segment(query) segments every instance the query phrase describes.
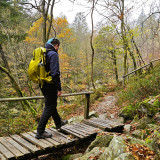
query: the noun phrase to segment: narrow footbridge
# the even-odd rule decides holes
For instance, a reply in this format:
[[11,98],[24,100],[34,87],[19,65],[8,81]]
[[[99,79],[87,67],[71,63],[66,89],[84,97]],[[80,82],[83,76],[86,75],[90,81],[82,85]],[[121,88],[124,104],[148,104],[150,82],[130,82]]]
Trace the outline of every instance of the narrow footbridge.
[[39,140],[35,138],[36,131],[24,133],[22,133],[19,135],[12,135],[5,137],[0,137],[0,160],[10,160],[21,159],[25,160],[29,159],[34,158],[41,155],[54,152],[54,150],[59,150],[62,148],[73,145],[76,145],[77,143],[92,137],[96,136],[97,133],[103,130],[103,131],[114,132],[122,132],[124,125],[120,123],[109,120],[104,120],[97,118],[93,118],[89,119],[85,119],[80,123],[71,124],[63,126],[60,132],[53,128],[47,128],[46,131],[53,134],[51,138],[41,139],[39,139]]

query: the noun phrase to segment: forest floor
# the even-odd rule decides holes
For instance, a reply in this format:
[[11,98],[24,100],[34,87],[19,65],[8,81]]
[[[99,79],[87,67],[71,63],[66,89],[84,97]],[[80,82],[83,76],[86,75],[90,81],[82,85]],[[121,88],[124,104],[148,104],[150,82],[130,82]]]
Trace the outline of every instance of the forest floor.
[[103,96],[101,102],[97,102],[91,105],[91,106],[90,110],[95,111],[99,114],[97,115],[101,115],[105,114],[107,117],[107,118],[111,119],[110,118],[114,119],[118,118],[119,110],[120,112],[120,106],[119,108],[116,104],[117,100],[116,94],[118,93],[114,92],[107,92],[109,93],[105,93],[104,96],[104,98]]

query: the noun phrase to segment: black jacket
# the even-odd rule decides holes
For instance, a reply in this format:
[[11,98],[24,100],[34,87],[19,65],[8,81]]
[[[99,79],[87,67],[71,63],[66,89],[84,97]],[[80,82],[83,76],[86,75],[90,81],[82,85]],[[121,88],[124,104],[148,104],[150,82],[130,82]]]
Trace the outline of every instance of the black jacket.
[[47,50],[46,59],[46,70],[47,72],[50,71],[50,75],[52,76],[52,79],[57,88],[58,91],[61,91],[61,87],[60,74],[59,59],[58,54],[52,45],[48,43],[46,43],[45,48],[50,50],[48,52]]

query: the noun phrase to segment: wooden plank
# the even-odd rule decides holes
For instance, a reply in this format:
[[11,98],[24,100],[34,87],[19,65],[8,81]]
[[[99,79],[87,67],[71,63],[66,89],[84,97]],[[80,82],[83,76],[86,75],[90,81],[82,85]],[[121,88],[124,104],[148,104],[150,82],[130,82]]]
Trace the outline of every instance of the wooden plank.
[[80,127],[90,134],[94,134],[97,133],[97,129],[96,131],[97,128],[94,129],[94,130],[89,127],[91,126],[86,127],[85,125],[84,127],[84,124],[79,123],[75,125]]
[[14,146],[21,152],[25,155],[23,156],[27,156],[31,154],[28,150],[20,145],[14,140],[10,137],[5,137],[6,140]]
[[32,136],[28,133],[22,133],[21,136],[31,142],[37,146],[38,146],[42,149],[44,150],[50,148],[47,144],[44,143]]
[[74,131],[74,129],[78,131],[83,135],[86,137],[91,135],[90,134],[82,128],[76,125],[73,125],[69,127],[72,128]]
[[0,160],[7,160],[1,153],[0,155]]
[[111,125],[109,123],[105,123],[98,121],[96,121],[92,119],[89,120],[89,121],[94,123],[100,126],[103,126],[105,128],[112,129]]
[[63,125],[63,127],[61,127],[61,130],[67,133],[72,135],[81,139],[84,138],[82,135],[78,134],[67,128],[66,129]]
[[86,137],[86,134],[85,134],[76,128],[75,128],[71,125],[62,126],[64,127],[62,128],[67,129],[77,134],[78,135],[79,135],[84,138]]
[[3,147],[4,145],[9,151],[10,149],[11,154],[12,152],[14,156],[15,155],[16,158],[20,158],[23,157],[23,154],[14,146],[5,139],[6,138],[0,137],[0,141],[2,145],[3,143]]
[[72,142],[78,140],[75,138],[71,138],[70,135],[66,135],[60,132],[59,132],[55,129],[54,128],[50,128],[51,130],[59,134],[69,140],[72,141]]
[[[111,130],[117,128],[123,127],[125,125],[123,123],[115,122],[112,120],[104,120],[97,118],[96,121],[106,124],[104,123],[108,123],[109,126],[110,124],[110,128]],[[106,127],[106,129],[107,129],[107,128]]]
[[52,137],[51,138],[56,141],[62,145],[65,145],[66,143],[66,142],[62,140],[58,137],[56,135],[52,134],[52,132],[52,131],[47,128],[46,129],[46,130],[49,134],[50,132],[52,135]]
[[[38,140],[46,144],[51,148],[55,146],[54,145],[46,140],[47,139],[40,139]],[[26,132],[33,137],[35,137],[36,134],[32,132]]]
[[5,147],[0,143],[0,151],[2,154],[3,155],[9,160],[15,159],[15,156]]
[[64,127],[65,128],[72,131],[73,132],[74,132],[82,136],[83,136],[84,139],[87,135],[79,130],[75,127],[75,129],[73,126],[69,125]]
[[33,153],[37,153],[41,151],[40,149],[39,149],[34,145],[30,143],[18,135],[11,135],[12,138],[17,142],[27,149]]
[[79,123],[81,124],[87,128],[92,129],[90,130],[95,130],[99,129],[99,128],[91,126],[92,125],[88,125],[82,122],[83,123]]
[[61,139],[67,144],[71,144],[73,142],[67,137],[65,137],[60,134],[60,133],[55,131],[54,128],[52,131],[52,128],[49,128],[49,130],[51,130],[53,134],[60,138]]
[[[60,143],[51,138],[45,138],[45,140],[46,140],[51,143],[52,143],[55,148],[58,148],[62,145]],[[37,131],[32,131],[36,134]]]
[[83,120],[83,124],[84,122],[85,124],[90,125],[94,127],[99,128],[103,130],[105,130],[106,127],[102,126],[104,125],[99,125],[94,122],[87,120]]

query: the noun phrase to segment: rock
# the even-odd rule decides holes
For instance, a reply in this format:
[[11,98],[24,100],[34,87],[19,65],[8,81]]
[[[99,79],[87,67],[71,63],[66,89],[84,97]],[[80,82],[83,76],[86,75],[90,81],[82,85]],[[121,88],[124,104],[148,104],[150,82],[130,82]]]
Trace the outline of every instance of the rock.
[[160,124],[160,113],[157,113],[154,118],[155,121],[159,124]]
[[95,140],[90,144],[85,153],[87,153],[91,151],[94,147],[108,147],[109,145],[109,144],[113,138],[113,136],[111,135],[104,135],[100,136],[97,136]]
[[110,116],[111,119],[114,119],[114,115],[112,113]]
[[139,129],[145,129],[148,123],[149,124],[153,122],[153,121],[150,117],[146,116],[141,119],[139,121],[136,128]]
[[93,111],[89,112],[89,118],[98,117],[98,113],[96,111]]
[[76,153],[78,154],[68,155],[66,156],[61,159],[62,160],[72,160],[77,159],[83,156],[83,154],[81,153]]
[[158,95],[159,96],[149,98],[149,99],[144,100],[144,101],[139,104],[139,110],[138,108],[139,112],[141,112],[142,115],[146,115],[151,116],[155,115],[158,111],[160,106],[160,101],[158,97],[160,96]]
[[100,157],[99,159],[102,160],[111,160],[117,158],[120,154],[125,153],[126,149],[126,145],[123,137],[118,136],[114,136],[109,145],[104,152]]
[[144,140],[142,140],[132,137],[128,137],[127,140],[130,144],[138,144],[143,145],[147,147],[151,150],[153,150],[151,146],[147,144]]
[[124,126],[124,133],[129,134],[131,130],[131,127],[133,127],[129,124],[128,124]]
[[107,119],[108,118],[107,114],[102,114],[98,116],[100,117],[99,118],[103,120]]
[[97,160],[99,156],[103,153],[106,148],[107,147],[96,147],[94,148],[89,152],[84,155],[77,160],[87,160],[91,158],[92,156],[94,158],[95,156]]
[[123,153],[121,154],[116,158],[113,160],[136,160],[132,154],[128,153]]
[[125,121],[127,119],[133,119],[135,115],[136,112],[135,111],[134,107],[131,105],[124,107],[120,112],[119,116],[122,117],[124,117]]
[[124,118],[123,117],[119,117],[119,118],[113,120],[116,122],[120,123],[124,123]]
[[80,122],[85,118],[82,116],[75,116],[77,117],[73,117],[68,120],[69,125],[71,123],[75,123]]
[[136,138],[143,139],[144,136],[142,131],[140,130],[136,130],[132,132],[132,136]]

